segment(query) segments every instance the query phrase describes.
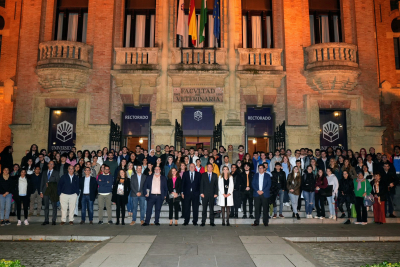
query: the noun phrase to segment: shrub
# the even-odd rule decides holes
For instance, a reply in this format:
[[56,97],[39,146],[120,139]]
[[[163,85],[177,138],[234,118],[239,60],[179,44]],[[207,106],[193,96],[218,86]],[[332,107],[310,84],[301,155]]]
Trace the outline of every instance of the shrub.
[[23,264],[22,266],[19,260],[13,261],[7,261],[3,259],[1,260],[0,261],[0,267],[25,267]]
[[400,267],[400,262],[398,263],[389,263],[385,261],[386,262],[378,263],[380,264],[366,265],[360,267]]

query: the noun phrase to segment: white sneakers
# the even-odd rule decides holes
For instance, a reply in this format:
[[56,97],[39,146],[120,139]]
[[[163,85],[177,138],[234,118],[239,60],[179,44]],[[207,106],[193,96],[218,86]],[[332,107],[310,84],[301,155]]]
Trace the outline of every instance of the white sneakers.
[[29,225],[28,220],[24,220],[24,225],[27,225],[25,226]]
[[323,216],[320,217],[321,220],[326,218]]
[[284,205],[285,206],[291,207],[290,206],[289,202],[285,202]]
[[[24,220],[24,225],[27,225],[25,226],[29,225],[29,224],[28,220]],[[17,226],[21,226],[21,220],[18,220]]]
[[241,212],[242,211],[241,208],[238,208],[238,212]]
[[331,215],[330,214],[329,219],[332,219],[334,217]]
[[22,221],[18,220],[17,226],[21,226],[21,222]]
[[312,219],[314,217],[310,214],[305,216],[307,217],[306,218]]
[[336,216],[333,216],[332,219],[335,220],[336,220]]

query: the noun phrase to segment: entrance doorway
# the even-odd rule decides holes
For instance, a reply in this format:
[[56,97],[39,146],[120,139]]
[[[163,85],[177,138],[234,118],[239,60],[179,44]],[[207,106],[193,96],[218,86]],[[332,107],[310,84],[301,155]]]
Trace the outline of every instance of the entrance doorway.
[[126,143],[129,151],[135,151],[137,145],[140,145],[143,149],[147,149],[148,147],[149,141],[147,136],[140,137],[128,136],[126,139]]
[[248,137],[247,143],[248,153],[252,156],[254,152],[261,151],[266,152],[270,152],[270,140],[272,140],[268,137]]
[[191,137],[189,136],[184,138],[184,146],[187,150],[188,149],[191,147],[195,148],[196,149],[202,148],[203,149],[208,149],[208,151],[210,151],[212,144],[212,137]]
[[245,118],[246,123],[246,127],[247,151],[252,156],[253,152],[259,151],[268,152],[273,151],[274,127],[274,118],[272,108],[268,107],[257,108],[255,107],[248,107]]

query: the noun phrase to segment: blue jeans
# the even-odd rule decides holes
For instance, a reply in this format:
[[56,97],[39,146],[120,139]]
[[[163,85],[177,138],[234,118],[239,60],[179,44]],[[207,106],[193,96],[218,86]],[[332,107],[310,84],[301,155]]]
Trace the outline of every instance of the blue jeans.
[[288,195],[290,199],[292,205],[293,213],[297,214],[297,208],[298,200],[299,196],[297,195],[291,194],[293,193],[288,193]]
[[[82,202],[81,217],[82,221],[85,221],[86,215],[86,209],[88,209],[89,219],[89,221],[93,221],[93,207],[94,201],[90,201],[90,195],[82,195]],[[102,209],[101,212],[103,212]]]
[[140,207],[140,221],[144,221],[147,207],[147,202],[145,198],[146,197],[132,197],[132,221],[136,221],[137,215],[138,203]]
[[327,198],[329,209],[329,211],[331,216],[335,216],[335,207],[334,196],[332,195],[333,196],[327,197]]
[[128,202],[126,206],[127,206],[127,210],[128,214],[130,212],[132,212],[133,204],[133,197],[132,199],[131,194],[129,194],[128,198]]
[[305,200],[305,210],[307,215],[311,215],[313,210],[314,202],[315,192],[313,191],[311,192],[303,191],[303,196]]
[[[285,192],[287,191],[279,190],[279,193],[278,193],[280,205],[279,206],[279,214],[282,214],[283,212],[283,207]],[[277,208],[276,205],[273,209],[274,214],[277,214]]]
[[9,194],[5,197],[2,196],[4,195],[0,195],[0,220],[8,220],[9,218],[10,211],[11,207],[12,194]]

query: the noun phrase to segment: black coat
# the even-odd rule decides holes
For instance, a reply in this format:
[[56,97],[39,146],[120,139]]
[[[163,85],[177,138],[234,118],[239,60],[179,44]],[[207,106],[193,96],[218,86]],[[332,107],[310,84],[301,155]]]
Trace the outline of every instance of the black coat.
[[[123,203],[120,204],[125,205],[128,203],[128,197],[130,193],[130,180],[129,178],[125,178],[124,183],[124,188]],[[119,182],[116,178],[112,189],[112,202],[117,202],[117,191]]]
[[275,198],[278,194],[280,189],[278,183],[278,176],[273,176],[272,174],[271,178],[271,182],[270,193],[271,196],[275,196]]
[[[89,194],[90,201],[95,201],[96,195],[97,197],[97,192],[98,186],[97,181],[95,177],[90,177]],[[80,188],[81,192],[80,197],[82,197],[84,191],[85,177],[83,177],[79,179],[80,184]]]
[[[175,182],[175,189],[177,194],[179,194],[181,193],[182,185],[182,179],[179,177],[178,177]],[[174,190],[173,186],[173,182],[172,178],[167,180],[168,194],[171,194]]]
[[[13,199],[15,200],[19,200],[19,176],[16,176],[13,180]],[[26,195],[28,198],[29,200],[32,190],[32,185],[31,180],[27,177],[26,176],[27,184],[27,190]]]
[[241,178],[241,172],[238,170],[236,170],[234,174],[231,176],[233,177],[234,189],[235,190],[241,191],[241,187],[242,183]]
[[279,190],[287,190],[286,179],[286,173],[282,170],[279,172],[278,173],[275,169],[271,174],[272,174],[272,178],[270,179],[276,179],[278,183],[278,186]]
[[338,193],[339,197],[342,195],[354,195],[354,180],[349,177],[347,179],[343,178],[339,181],[339,186]]
[[387,173],[383,171],[381,174],[381,181],[384,181],[387,185],[389,187],[391,182],[392,183],[394,184],[394,187],[392,187],[388,188],[388,190],[391,194],[395,194],[396,192],[396,187],[399,183],[399,179],[397,178],[396,173],[390,172],[390,171]]
[[[381,201],[386,201],[387,199],[388,188],[388,184],[383,180],[381,179],[379,183],[379,193],[376,193],[375,186],[375,180],[371,181],[372,191],[371,189],[371,194],[379,196]],[[377,201],[377,199],[374,200]]]
[[[247,185],[247,175],[245,171],[244,170],[241,174],[241,191],[244,192],[245,192]],[[252,186],[251,186],[254,174],[253,173],[250,169],[249,172],[249,181],[250,193],[251,197],[253,195],[253,191]]]
[[212,173],[211,178],[211,184],[209,181],[208,173],[206,172],[202,174],[202,175],[200,187],[200,194],[204,194],[204,197],[207,198],[214,197],[214,195],[218,195],[218,177],[216,173]]
[[316,181],[315,177],[313,173],[305,173],[302,175],[301,188],[302,190],[308,192],[314,192],[315,190],[315,185]]

